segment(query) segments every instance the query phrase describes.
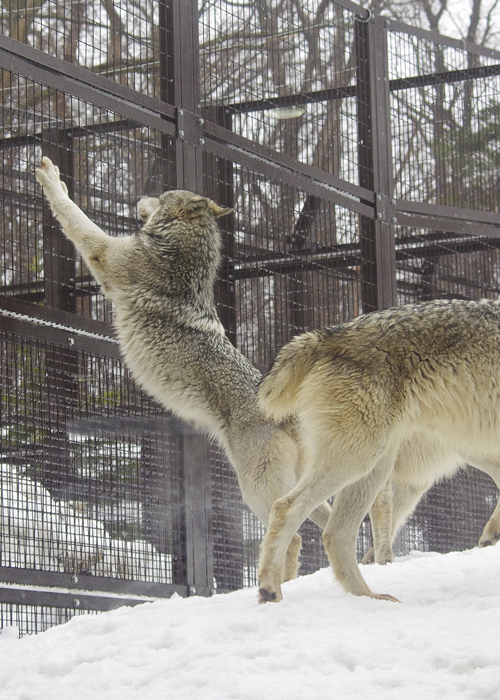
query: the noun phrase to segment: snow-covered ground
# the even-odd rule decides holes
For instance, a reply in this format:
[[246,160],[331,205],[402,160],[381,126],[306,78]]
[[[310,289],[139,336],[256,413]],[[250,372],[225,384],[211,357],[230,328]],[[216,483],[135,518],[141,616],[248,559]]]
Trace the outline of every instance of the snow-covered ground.
[[172,599],[87,617],[79,617],[39,635],[17,639],[17,631],[7,629],[0,637],[0,697],[4,700],[185,700],[310,700],[466,700],[500,700],[500,546],[446,555],[415,553],[385,567],[363,566],[364,575],[374,591],[399,596],[401,604],[357,598],[344,593],[327,568],[284,585],[285,599],[278,604],[256,605],[256,588],[210,598]]

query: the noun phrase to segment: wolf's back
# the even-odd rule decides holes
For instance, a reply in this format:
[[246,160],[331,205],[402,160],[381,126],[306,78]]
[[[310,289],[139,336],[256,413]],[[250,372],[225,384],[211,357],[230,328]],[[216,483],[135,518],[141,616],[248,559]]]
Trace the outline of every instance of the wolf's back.
[[296,412],[299,391],[303,380],[318,359],[318,352],[320,344],[320,338],[316,332],[309,332],[298,336],[282,348],[272,366],[271,370],[260,383],[258,394],[259,405],[267,417],[279,422],[292,415]]

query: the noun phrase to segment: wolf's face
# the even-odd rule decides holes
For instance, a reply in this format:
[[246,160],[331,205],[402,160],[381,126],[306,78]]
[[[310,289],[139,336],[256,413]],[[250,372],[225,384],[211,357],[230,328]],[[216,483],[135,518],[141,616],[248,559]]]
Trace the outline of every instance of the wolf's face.
[[174,190],[163,193],[159,198],[149,197],[143,197],[138,204],[138,212],[141,219],[146,223],[153,225],[160,222],[166,222],[175,220],[192,221],[198,218],[209,216],[218,218],[234,211],[229,208],[220,207],[211,200],[188,191],[180,190]]

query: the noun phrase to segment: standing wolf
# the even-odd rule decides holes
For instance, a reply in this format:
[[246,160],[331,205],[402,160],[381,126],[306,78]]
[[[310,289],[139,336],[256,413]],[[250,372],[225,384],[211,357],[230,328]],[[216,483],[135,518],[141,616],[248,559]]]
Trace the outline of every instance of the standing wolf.
[[[422,494],[437,478],[454,473],[458,466],[467,462],[490,475],[500,489],[500,302],[484,300],[480,302],[440,301],[404,306],[362,316],[348,323],[299,335],[281,350],[271,370],[259,387],[259,402],[265,414],[279,422],[296,414],[305,457],[304,470],[297,486],[274,504],[259,563],[260,602],[281,599],[280,584],[283,558],[291,537],[311,509],[336,493],[330,518],[322,536],[334,573],[345,589],[353,594],[395,600],[392,596],[371,593],[356,563],[355,548],[359,526],[380,491],[373,509],[375,558],[386,562],[391,556],[392,525],[382,519],[391,511],[390,496],[394,483],[394,519],[396,526],[413,508]],[[498,504],[484,531],[479,544],[492,544],[500,538],[500,508]]]
[[[221,236],[216,219],[233,211],[218,206],[210,200],[186,191],[170,191],[157,198],[144,197],[139,204],[139,213],[145,223],[136,236],[114,238],[103,232],[70,199],[57,167],[46,157],[35,172],[53,211],[68,238],[73,242],[106,295],[114,302],[116,331],[125,360],[134,378],[146,391],[166,408],[214,436],[225,450],[236,472],[244,500],[266,527],[272,504],[292,488],[301,474],[297,446],[285,426],[279,426],[263,415],[257,404],[256,389],[260,375],[247,359],[230,343],[217,316],[213,287],[220,260]],[[296,576],[301,538],[294,533],[281,575],[288,579]],[[318,503],[310,517],[323,529],[331,512],[328,504]]]

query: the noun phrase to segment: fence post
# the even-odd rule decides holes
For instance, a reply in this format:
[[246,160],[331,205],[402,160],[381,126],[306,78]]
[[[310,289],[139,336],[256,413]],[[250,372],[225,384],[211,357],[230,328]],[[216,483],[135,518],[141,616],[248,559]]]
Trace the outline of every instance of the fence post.
[[[43,483],[55,498],[65,498],[70,487],[70,447],[66,421],[71,418],[78,401],[78,363],[77,354],[71,345],[60,347],[47,343],[45,350],[45,373],[43,379],[46,387],[47,397],[46,409],[50,425],[40,449],[43,463]],[[47,200],[43,198],[43,241],[45,306],[76,314],[76,257],[75,246],[67,239],[58,223],[53,217]],[[58,166],[72,198],[74,178],[73,143],[71,135],[63,128],[53,128],[42,131],[42,148],[44,156],[48,156]]]
[[[59,225],[52,216],[48,203],[44,197],[43,204],[43,237],[45,305],[53,308],[76,313],[75,275],[76,271],[75,262],[76,258],[74,245],[67,239]],[[73,197],[73,181],[74,175],[73,152],[73,144],[71,135],[63,128],[52,128],[44,131],[42,145],[44,156],[48,156],[59,168],[60,172],[68,187],[70,197]]]
[[387,36],[383,18],[371,14],[367,21],[357,19],[355,23],[357,84],[359,184],[375,193],[375,220],[361,217],[360,227],[361,267],[361,291],[363,312],[386,308],[396,303],[395,219],[391,139]]
[[[202,147],[202,120],[199,113],[198,16],[197,0],[163,0],[160,4],[161,94],[163,99],[177,107],[177,130],[175,144],[174,172],[167,169],[168,186],[192,191],[200,194],[204,193]],[[185,567],[186,583],[191,594],[209,595],[213,589],[213,556],[212,533],[211,482],[208,442],[205,437],[186,426],[181,436],[183,456],[181,464],[184,486],[185,544]]]

